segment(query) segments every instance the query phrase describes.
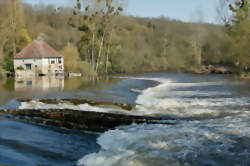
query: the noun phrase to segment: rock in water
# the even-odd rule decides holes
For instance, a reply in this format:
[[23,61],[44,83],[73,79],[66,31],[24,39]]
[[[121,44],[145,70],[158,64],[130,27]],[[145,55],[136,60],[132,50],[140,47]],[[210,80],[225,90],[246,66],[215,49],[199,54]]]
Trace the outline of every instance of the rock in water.
[[133,123],[137,123],[139,124],[143,123],[156,124],[176,124],[171,121],[175,119],[167,118],[162,118],[143,116],[137,116],[117,114],[105,113],[94,112],[82,111],[71,110],[67,109],[61,110],[48,110],[40,109],[42,110],[30,109],[24,109],[20,110],[0,110],[0,113],[4,114],[11,115],[10,117],[16,119],[31,123],[42,125],[46,125],[58,127],[65,127],[63,128],[82,130],[94,132],[104,132],[110,129],[113,129],[118,126],[123,125],[129,125]]

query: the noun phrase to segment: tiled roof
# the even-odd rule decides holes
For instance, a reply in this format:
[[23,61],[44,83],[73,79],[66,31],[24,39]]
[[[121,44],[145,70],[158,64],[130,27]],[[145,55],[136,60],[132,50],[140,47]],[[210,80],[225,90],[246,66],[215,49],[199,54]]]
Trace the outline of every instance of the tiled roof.
[[13,57],[15,58],[13,59],[17,59],[36,58],[50,58],[63,57],[60,54],[46,43],[42,41],[36,41],[36,40],[31,43],[19,53]]

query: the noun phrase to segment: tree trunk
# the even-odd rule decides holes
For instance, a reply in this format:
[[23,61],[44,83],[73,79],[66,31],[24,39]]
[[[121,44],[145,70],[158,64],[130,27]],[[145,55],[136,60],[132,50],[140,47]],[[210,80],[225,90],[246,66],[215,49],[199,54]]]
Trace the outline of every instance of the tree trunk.
[[104,33],[102,37],[100,48],[99,47],[99,52],[97,60],[96,67],[95,71],[98,72],[99,63],[102,52],[103,45],[104,41],[105,35],[106,32],[104,30]]
[[108,67],[109,56],[110,46],[111,41],[112,39],[113,29],[112,27],[109,41],[109,43],[107,51],[106,59],[105,72],[108,73],[107,69]]
[[194,54],[194,58],[195,62],[194,62],[197,67],[200,67],[201,66],[202,58],[202,49],[200,45],[199,45],[197,40],[194,40],[193,43]]
[[17,55],[16,54],[16,40],[14,38],[13,45],[13,56]]
[[95,43],[94,45],[95,41],[95,34],[93,30],[92,39],[92,55],[91,60],[92,58],[92,63],[91,63],[94,70],[95,68],[95,57],[94,59],[95,50],[94,52],[95,46],[94,47]]
[[109,58],[109,54],[110,46],[108,46],[106,58],[105,71],[106,75],[108,72],[108,66]]

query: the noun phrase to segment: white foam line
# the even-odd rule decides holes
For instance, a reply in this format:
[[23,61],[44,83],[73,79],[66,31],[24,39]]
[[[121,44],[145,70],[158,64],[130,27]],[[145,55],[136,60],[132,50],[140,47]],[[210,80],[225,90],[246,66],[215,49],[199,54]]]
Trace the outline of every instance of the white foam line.
[[22,102],[19,108],[20,109],[56,109],[68,109],[80,111],[85,111],[107,113],[118,113],[129,114],[129,112],[127,112],[118,107],[101,107],[91,106],[88,104],[84,104],[76,105],[69,103],[65,102],[67,103],[51,104],[46,104],[41,102],[35,101],[37,100],[33,100],[29,102]]

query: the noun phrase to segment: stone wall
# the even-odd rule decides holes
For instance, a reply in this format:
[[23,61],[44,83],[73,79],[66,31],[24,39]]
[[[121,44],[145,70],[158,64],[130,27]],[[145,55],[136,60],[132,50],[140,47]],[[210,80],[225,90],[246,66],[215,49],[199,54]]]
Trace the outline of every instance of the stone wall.
[[[64,72],[64,62],[63,58],[33,58],[31,59],[15,59],[14,62],[15,75],[18,76],[34,76],[39,74],[50,75],[54,75],[58,73],[63,74]],[[31,64],[31,69],[27,69],[26,66],[26,64]],[[61,63],[59,63],[59,59],[60,59]]]

